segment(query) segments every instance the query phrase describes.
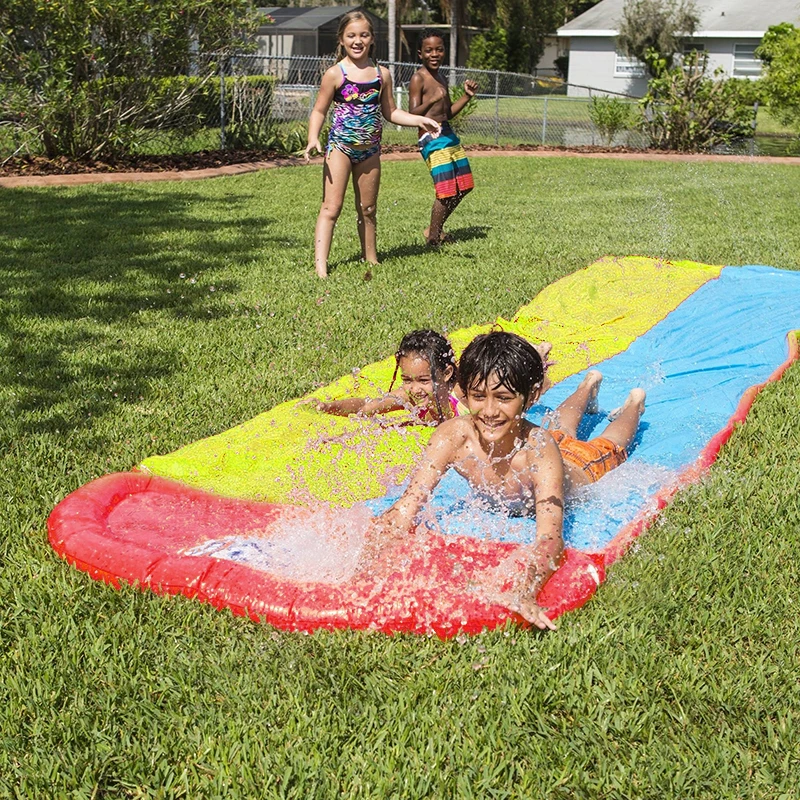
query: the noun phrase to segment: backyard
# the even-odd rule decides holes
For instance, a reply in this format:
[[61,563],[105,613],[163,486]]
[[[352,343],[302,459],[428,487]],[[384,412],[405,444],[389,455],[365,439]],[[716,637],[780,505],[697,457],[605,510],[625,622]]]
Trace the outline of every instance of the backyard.
[[456,639],[354,632],[285,633],[181,597],[163,598],[128,587],[117,592],[58,560],[47,542],[47,515],[64,496],[92,479],[221,431],[391,353],[404,332],[425,326],[447,331],[509,315],[550,283],[610,253],[800,270],[799,165],[474,157],[476,188],[450,220],[455,242],[434,253],[421,246],[433,193],[421,161],[384,163],[378,215],[381,264],[368,271],[360,261],[350,194],[334,239],[329,281],[314,276],[311,241],[320,198],[321,167],[284,168],[208,181],[0,190],[0,344],[2,535],[0,539],[0,795],[9,797],[552,798],[800,798],[800,685],[796,672],[800,642],[800,499],[800,365],[765,388],[702,482],[680,493],[584,608],[559,619],[559,631],[547,635],[514,627]]

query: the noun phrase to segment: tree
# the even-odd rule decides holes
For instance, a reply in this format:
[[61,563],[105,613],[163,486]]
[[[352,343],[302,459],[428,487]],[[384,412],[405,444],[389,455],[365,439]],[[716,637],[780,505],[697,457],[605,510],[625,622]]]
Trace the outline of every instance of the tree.
[[695,0],[626,0],[617,38],[617,45],[621,51],[645,64],[651,77],[657,77],[669,71],[673,66],[676,54],[681,51],[683,42],[693,34],[700,22]]
[[8,0],[0,6],[0,83],[5,89],[0,104],[1,115],[17,122],[17,130],[37,140],[48,156],[97,157],[129,152],[136,139],[188,108],[196,82],[167,80],[172,76],[186,76],[192,67],[192,51],[216,52],[240,48],[256,25],[247,0],[172,0],[168,3],[145,0]]
[[662,149],[685,151],[707,150],[717,145],[729,143],[734,138],[752,135],[754,116],[754,87],[750,81],[722,78],[722,67],[712,76],[707,73],[708,54],[693,52],[684,59],[684,63],[649,81],[647,94],[642,100],[645,121],[642,126],[650,139],[651,146]]
[[768,28],[755,54],[764,62],[765,72],[760,82],[764,96],[775,116],[784,124],[800,128],[800,29],[788,22]]
[[476,69],[504,71],[507,69],[507,59],[508,55],[507,36],[505,29],[497,25],[484,34],[479,34],[472,39],[470,46],[470,52],[467,65]]
[[553,33],[564,21],[565,3],[561,0],[497,0],[496,11],[496,20],[507,31],[508,52],[507,59],[508,69],[517,72],[529,73],[535,67],[544,51],[544,41],[546,36]]

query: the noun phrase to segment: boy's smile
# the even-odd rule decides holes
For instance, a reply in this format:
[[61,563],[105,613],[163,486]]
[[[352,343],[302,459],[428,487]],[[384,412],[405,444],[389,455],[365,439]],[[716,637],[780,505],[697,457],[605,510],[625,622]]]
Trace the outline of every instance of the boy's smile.
[[[526,405],[525,398],[520,394],[497,382],[497,375],[492,373],[485,383],[469,388],[466,395],[466,403],[472,415],[472,419],[481,440],[495,450],[512,450],[521,430],[522,418]],[[495,452],[496,456],[504,453]]]
[[443,61],[445,54],[445,48],[442,39],[438,37],[429,37],[422,41],[419,56],[422,62],[428,69],[437,70]]

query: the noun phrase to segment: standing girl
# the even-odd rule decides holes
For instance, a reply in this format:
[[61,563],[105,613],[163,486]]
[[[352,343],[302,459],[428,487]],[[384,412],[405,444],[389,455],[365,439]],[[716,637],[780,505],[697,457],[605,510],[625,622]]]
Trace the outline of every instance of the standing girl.
[[391,78],[388,70],[377,65],[371,58],[374,41],[374,32],[369,18],[362,11],[352,11],[342,17],[338,31],[337,64],[325,72],[309,122],[308,141],[305,151],[306,161],[314,150],[322,152],[319,136],[330,106],[333,101],[334,112],[325,155],[323,178],[323,200],[315,231],[315,270],[320,278],[328,277],[327,263],[335,225],[341,211],[348,182],[352,173],[359,232],[363,259],[368,263],[377,264],[376,225],[377,198],[380,179],[380,145],[383,117],[398,125],[420,128],[437,135],[441,127],[435,120],[401,111],[394,103]]

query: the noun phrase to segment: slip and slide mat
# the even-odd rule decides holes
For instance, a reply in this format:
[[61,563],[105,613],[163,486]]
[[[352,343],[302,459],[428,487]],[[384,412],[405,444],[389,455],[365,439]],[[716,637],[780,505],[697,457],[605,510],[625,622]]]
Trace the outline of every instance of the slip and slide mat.
[[[445,476],[418,527],[383,560],[384,568],[368,575],[353,574],[371,516],[392,505],[432,430],[393,416],[363,420],[322,415],[303,399],[278,406],[237,427],[169,454],[146,459],[135,471],[104,476],[71,493],[53,510],[48,523],[51,544],[70,564],[116,587],[124,582],[162,593],[179,593],[285,629],[347,628],[435,633],[443,637],[495,627],[515,618],[503,605],[525,572],[526,550],[535,537],[535,520],[508,518],[485,507],[453,470]],[[606,258],[547,287],[510,320],[499,319],[494,325],[553,345],[552,387],[529,414],[546,425],[549,412],[575,389],[587,367],[598,366],[605,376],[600,391],[601,412],[586,418],[581,437],[599,434],[606,421],[604,411],[619,406],[634,385],[647,390],[647,409],[629,460],[583,493],[568,507],[565,525],[566,560],[537,597],[553,617],[585,604],[605,578],[605,572],[681,487],[699,479],[767,381],[777,380],[798,356],[797,331],[800,327],[800,273],[761,266],[726,267],[628,257]],[[391,356],[314,393],[313,397],[373,396],[387,389],[395,363]],[[476,335],[493,327],[485,324],[450,334],[457,353]]]

